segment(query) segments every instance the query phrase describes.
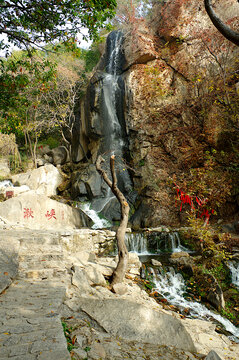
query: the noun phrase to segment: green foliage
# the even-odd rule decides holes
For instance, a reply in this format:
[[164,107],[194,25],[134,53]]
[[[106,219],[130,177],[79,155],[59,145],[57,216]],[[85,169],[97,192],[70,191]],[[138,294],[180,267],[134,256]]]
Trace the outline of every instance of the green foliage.
[[85,71],[90,73],[97,64],[99,60],[101,55],[99,50],[97,48],[93,47],[91,49],[87,50],[82,49],[82,58],[84,59],[85,63]]
[[71,336],[70,335],[72,331],[72,328],[68,328],[67,324],[65,323],[67,322],[62,321],[62,323],[64,334],[66,338],[67,342],[67,348],[70,353],[75,347],[72,342]]
[[152,291],[152,289],[156,287],[155,283],[153,282],[153,278],[154,278],[151,272],[150,270],[149,272],[147,265],[145,268],[145,282],[144,280],[143,284],[146,290],[148,290]]
[[18,140],[22,138],[23,140],[26,131],[30,132],[37,129],[35,125],[32,121],[35,117],[39,100],[42,94],[48,90],[49,83],[55,80],[55,66],[47,59],[42,57],[38,57],[37,54],[33,57],[29,57],[26,52],[21,52],[16,59],[13,55],[7,60],[1,61],[0,76],[0,128],[2,132],[7,134],[14,133]]
[[[2,23],[1,29],[1,33],[6,35],[9,42],[19,47],[28,47],[33,44],[41,47],[41,43],[52,43],[56,40],[62,41],[72,49],[75,46],[77,35],[82,32],[82,28],[87,28],[91,39],[98,38],[98,29],[107,25],[107,20],[113,17],[116,4],[116,0],[103,0],[99,1],[91,0],[86,1],[80,0],[67,0],[63,1],[55,0],[46,0],[38,1],[32,0],[24,1],[13,0],[10,5],[7,1],[2,1],[0,7],[0,15]],[[5,40],[1,40],[0,47],[6,49],[8,45]]]
[[222,309],[221,312],[222,316],[226,317],[227,318],[232,321],[235,320],[236,320],[236,315],[234,315],[231,311],[226,309]]
[[54,135],[54,137],[50,135],[50,136],[47,137],[41,140],[38,145],[40,146],[41,145],[47,145],[52,149],[59,146],[60,145],[59,140],[56,135],[55,137]]

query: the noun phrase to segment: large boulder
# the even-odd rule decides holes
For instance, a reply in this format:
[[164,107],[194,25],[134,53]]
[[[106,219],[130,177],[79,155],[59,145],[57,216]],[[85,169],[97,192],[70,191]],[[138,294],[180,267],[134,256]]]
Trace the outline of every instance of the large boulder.
[[86,196],[90,199],[100,196],[102,191],[102,180],[100,175],[97,171],[95,165],[91,164],[88,167],[74,173],[72,177],[72,194],[73,198],[85,196]]
[[64,146],[61,146],[54,148],[47,152],[46,155],[52,158],[52,161],[54,165],[62,165],[69,161],[69,153],[68,149]]
[[196,350],[192,340],[189,334],[185,329],[181,321],[170,315],[152,310],[151,308],[134,302],[123,299],[104,299],[104,300],[84,298],[79,298],[79,304],[81,309],[98,322],[106,331],[112,335],[121,337],[130,341],[140,341],[160,345],[173,346],[188,351],[196,352]]
[[70,206],[51,199],[44,195],[40,195],[33,191],[29,191],[26,193],[22,194],[17,197],[12,198],[4,202],[0,203],[0,217],[1,217],[11,224],[24,226],[33,229],[51,229],[55,230],[65,228],[63,229],[79,228],[87,226],[91,227],[91,220],[79,209],[73,208]]
[[36,190],[37,194],[42,194],[48,196],[57,195],[57,187],[63,182],[63,178],[59,171],[55,166],[51,164],[46,165],[41,167],[33,170],[26,173],[19,174],[12,176],[12,180],[14,185],[16,184],[21,185],[27,185],[32,190]]

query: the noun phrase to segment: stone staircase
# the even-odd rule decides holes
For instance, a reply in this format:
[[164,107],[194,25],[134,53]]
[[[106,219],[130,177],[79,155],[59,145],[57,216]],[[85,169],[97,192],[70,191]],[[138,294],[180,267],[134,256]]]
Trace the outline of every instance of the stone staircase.
[[[10,358],[12,360],[70,360],[70,355],[67,349],[67,346],[61,322],[60,309],[65,299],[66,289],[70,275],[68,274],[66,261],[64,259],[64,250],[60,244],[58,233],[39,231],[24,230],[22,233],[18,231],[10,231],[4,234],[4,239],[1,241],[9,246],[14,242],[14,247],[18,244],[16,252],[18,253],[18,272],[16,278],[12,283],[0,296],[0,360],[6,360]],[[0,230],[0,240],[2,233]]]
[[49,234],[47,238],[40,234],[37,236],[33,236],[28,239],[24,239],[24,243],[20,246],[19,251],[19,267],[18,278],[40,279],[44,280],[48,279],[57,278],[67,275],[66,264],[64,260],[64,253],[61,245],[58,238],[54,235]]

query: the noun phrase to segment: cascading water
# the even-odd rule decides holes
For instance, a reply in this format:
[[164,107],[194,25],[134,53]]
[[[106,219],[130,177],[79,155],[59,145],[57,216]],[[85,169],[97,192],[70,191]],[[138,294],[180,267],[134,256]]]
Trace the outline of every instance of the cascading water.
[[[233,335],[232,339],[239,342],[239,329],[233,325],[230,321],[215,313],[202,304],[185,298],[186,294],[186,287],[183,276],[179,273],[176,273],[173,267],[170,267],[166,272],[163,268],[157,269],[150,269],[150,271],[153,275],[153,282],[155,285],[155,290],[165,298],[172,304],[183,310],[186,309],[190,311],[190,316],[201,319],[214,319],[225,327],[225,329]],[[128,250],[132,252],[136,252],[139,256],[143,256],[141,259],[149,260],[150,255],[155,254],[161,255],[159,259],[163,264],[170,253],[188,250],[184,247],[183,247],[180,241],[180,235],[176,232],[165,232],[153,233],[135,233],[127,234],[126,243]],[[234,262],[229,264],[232,274],[232,280],[235,285],[238,286],[238,278],[239,265]],[[144,257],[143,255],[149,255]]]
[[[123,160],[128,147],[128,143],[124,115],[124,81],[121,75],[123,71],[122,68],[124,57],[122,51],[123,35],[121,31],[113,31],[108,35],[106,46],[106,55],[105,53],[106,62],[105,73],[102,74],[99,92],[100,100],[99,116],[102,127],[102,138],[99,153],[107,156],[116,155],[116,167],[118,183],[119,188],[126,194],[130,192],[132,188],[131,180],[128,172],[124,165]],[[96,199],[92,202],[92,207],[98,212],[102,211],[106,206],[109,207],[111,202],[115,198],[109,188],[109,187],[103,184],[104,192],[104,197]]]
[[129,252],[133,252],[138,254],[139,255],[148,255],[150,254],[147,249],[147,238],[144,234],[143,232],[139,233],[127,233],[125,237],[125,242]]
[[0,191],[2,191],[8,187],[12,187],[13,185],[11,181],[9,180],[4,180],[0,182]]
[[239,262],[235,263],[237,262],[229,262],[228,265],[231,272],[232,284],[233,284],[239,288]]
[[214,319],[223,325],[227,331],[233,335],[233,340],[239,342],[239,329],[233,325],[230,321],[215,313],[206,308],[207,307],[198,302],[185,299],[186,288],[183,277],[180,273],[176,273],[174,269],[170,267],[170,270],[165,273],[162,271],[155,272],[155,269],[150,269],[154,275],[155,290],[162,295],[172,304],[182,309],[185,308],[190,309],[190,316],[195,317],[201,319]]
[[91,205],[88,201],[87,203],[83,203],[79,205],[79,207],[85,214],[89,216],[89,217],[93,222],[94,223],[92,227],[92,229],[99,229],[108,228],[112,226],[112,225],[108,220],[101,217],[99,215],[96,211],[91,208]]
[[184,247],[181,243],[179,234],[176,231],[172,232],[168,232],[165,231],[157,233],[155,232],[149,233],[144,232],[138,233],[133,233],[127,234],[126,239],[126,244],[129,251],[137,253],[139,255],[159,255],[163,253],[170,253],[184,251],[188,251],[188,249]]

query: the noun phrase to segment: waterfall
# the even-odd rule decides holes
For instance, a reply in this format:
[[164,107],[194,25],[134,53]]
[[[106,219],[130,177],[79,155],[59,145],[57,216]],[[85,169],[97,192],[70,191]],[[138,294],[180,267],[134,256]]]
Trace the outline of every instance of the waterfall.
[[164,232],[149,232],[133,233],[127,234],[126,239],[126,244],[129,251],[137,253],[139,255],[155,255],[159,254],[186,251],[188,252],[188,249],[181,244],[180,237],[177,231],[172,232],[168,232],[162,231]]
[[168,233],[168,243],[167,245],[169,250],[170,248],[172,252],[175,252],[188,251],[188,249],[182,245],[181,244],[180,237],[178,233],[179,232],[170,232],[172,233]]
[[236,327],[228,320],[208,309],[203,305],[195,301],[188,300],[185,298],[186,288],[183,277],[180,273],[176,273],[174,269],[170,268],[168,272],[164,273],[159,271],[156,273],[153,268],[151,271],[154,275],[155,290],[159,293],[165,298],[172,304],[182,309],[185,308],[190,309],[190,316],[201,319],[208,319],[213,318],[224,326],[226,330],[233,334],[233,340],[239,342],[239,329]]
[[111,227],[112,225],[108,220],[101,217],[99,215],[96,211],[91,208],[91,204],[89,202],[87,203],[83,203],[79,204],[79,208],[87,215],[88,215],[91,220],[92,220],[94,224],[93,223],[92,229],[102,229]]
[[[124,81],[121,75],[123,71],[122,67],[124,60],[122,49],[123,37],[123,33],[120,31],[112,31],[107,38],[105,59],[106,61],[105,72],[102,74],[99,86],[99,113],[98,115],[101,126],[101,131],[102,139],[100,143],[99,153],[107,156],[107,158],[114,154],[116,155],[115,168],[117,174],[118,186],[125,196],[132,190],[132,183],[128,172],[124,163],[125,154],[128,148],[128,142],[124,114],[124,104],[125,88]],[[104,216],[112,218],[112,207],[118,207],[118,217],[120,217],[120,208],[118,203],[114,202],[115,198],[107,185],[103,184],[104,197],[93,200],[92,207],[98,212],[103,211]]]
[[139,255],[148,255],[150,254],[147,249],[147,239],[144,234],[143,232],[141,233],[127,233],[125,237],[125,242],[129,252],[134,252],[138,254]]
[[239,288],[239,261],[238,263],[234,262],[229,262],[228,265],[231,272],[232,283]]

